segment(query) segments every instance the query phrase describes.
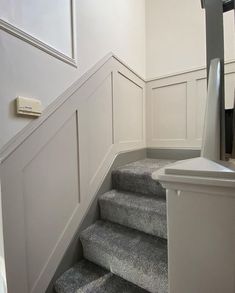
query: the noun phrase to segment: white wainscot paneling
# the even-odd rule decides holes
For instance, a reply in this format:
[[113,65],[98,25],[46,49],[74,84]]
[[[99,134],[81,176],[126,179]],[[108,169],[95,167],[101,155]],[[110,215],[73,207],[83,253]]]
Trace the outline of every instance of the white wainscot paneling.
[[96,65],[93,69],[74,84],[63,94],[53,106],[13,141],[3,153],[3,159],[0,166],[3,209],[5,250],[8,288],[9,292],[36,293],[45,292],[64,254],[90,206],[113,162],[117,154],[126,150],[132,150],[143,147],[145,142],[144,130],[145,126],[145,83],[135,74],[116,58],[109,56]]
[[25,226],[27,261],[28,266],[27,268],[30,293],[34,285],[44,266],[47,262],[68,222],[75,209],[79,205],[78,166],[77,133],[77,127],[76,114],[74,114],[63,126],[23,169],[23,198],[24,204]]
[[[207,94],[207,81],[206,70],[203,68],[168,76],[152,80],[147,82],[147,143],[148,147],[179,148],[200,148],[201,146],[204,123]],[[226,109],[231,109],[234,105],[235,73],[235,62],[228,62],[225,66],[225,105]]]
[[187,83],[181,83],[152,89],[152,93],[151,97],[152,101],[152,118],[153,122],[152,135],[153,139],[157,141],[176,140],[185,140],[187,137]]
[[142,86],[138,84],[133,80],[118,72],[117,77],[117,84],[115,98],[115,137],[116,141],[120,144],[134,144],[143,143],[144,137],[144,129],[145,125],[144,120],[144,90]]
[[113,144],[113,105],[112,82],[112,74],[110,74],[99,86],[90,97],[89,96],[79,108],[79,126],[80,148],[82,155],[81,160],[80,158],[82,172],[87,174],[88,185],[92,185],[93,182],[97,173],[102,166],[103,162],[110,152]]
[[196,109],[195,107],[196,115],[196,139],[201,140],[202,138],[204,124],[205,110],[206,106],[207,90],[207,82],[206,78],[202,78],[204,79],[198,79],[196,82]]

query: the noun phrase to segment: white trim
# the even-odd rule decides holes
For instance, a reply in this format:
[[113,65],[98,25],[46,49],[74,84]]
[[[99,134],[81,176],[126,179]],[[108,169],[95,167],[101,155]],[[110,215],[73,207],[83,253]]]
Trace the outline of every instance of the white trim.
[[71,0],[71,39],[72,57],[73,61],[74,60],[76,68],[77,66],[77,59],[78,61],[77,54],[77,28],[76,23],[77,25],[76,18],[76,0]]
[[72,56],[69,56],[61,52],[55,48],[36,38],[17,27],[10,23],[2,19],[0,19],[0,29],[22,40],[48,54],[66,63],[75,67],[77,67],[76,48],[77,50],[76,43],[76,21],[75,4],[75,0],[70,0],[71,4],[71,40]]
[[[146,79],[146,83],[158,80],[172,77],[191,73],[198,71],[204,71],[202,70],[206,71],[206,66],[200,66],[202,67],[193,68],[185,70],[179,72],[171,73],[164,75],[153,78],[148,78]],[[223,63],[226,65],[230,64],[235,63],[235,59],[230,59],[232,60],[228,60]]]
[[112,52],[112,57],[115,59],[121,64],[125,67],[130,71],[141,80],[145,82],[147,82],[145,78],[140,75],[134,70],[125,62],[114,54]]

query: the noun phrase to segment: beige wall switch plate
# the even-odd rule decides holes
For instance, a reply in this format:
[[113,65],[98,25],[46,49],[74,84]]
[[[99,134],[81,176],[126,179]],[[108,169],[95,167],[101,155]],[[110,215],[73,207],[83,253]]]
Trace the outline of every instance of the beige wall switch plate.
[[39,116],[42,114],[42,105],[40,100],[30,98],[18,97],[16,99],[16,108],[17,114],[23,115],[34,116],[38,117]]

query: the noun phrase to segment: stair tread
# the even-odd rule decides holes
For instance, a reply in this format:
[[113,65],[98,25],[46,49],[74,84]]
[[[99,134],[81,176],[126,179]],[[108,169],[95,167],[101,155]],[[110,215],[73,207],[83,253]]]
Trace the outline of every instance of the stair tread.
[[146,158],[148,159],[145,159],[137,161],[121,166],[114,170],[116,171],[128,173],[133,173],[137,175],[143,175],[143,174],[151,176],[153,172],[154,172],[159,169],[164,167],[165,166],[175,162],[175,160],[157,159],[152,159]]
[[146,233],[167,239],[166,207],[166,200],[163,198],[159,198],[155,196],[147,196],[145,195],[127,192],[123,192],[115,190],[112,190],[100,196],[99,201],[101,217],[102,219],[111,221]]
[[73,267],[67,271],[56,281],[55,285],[55,289],[57,293],[108,293],[121,293],[119,292],[128,293],[147,293],[149,292],[135,285],[113,274],[105,269],[90,262],[86,260],[82,260]]
[[102,201],[111,201],[116,204],[122,206],[126,206],[132,208],[140,209],[147,212],[151,212],[158,213],[162,215],[166,216],[166,201],[164,198],[160,198],[150,195],[148,196],[140,194],[122,191],[114,190],[112,190],[107,192],[100,196],[99,200]]
[[149,235],[142,232],[109,222],[99,221],[82,232],[81,239],[83,246],[85,258],[97,264],[102,266],[123,278],[151,292],[166,293],[167,291],[167,242],[166,240]]
[[159,169],[163,168],[165,166],[175,162],[174,160],[156,159],[146,159],[138,161],[120,167],[116,169],[112,172],[113,186],[116,189],[121,190],[148,195],[153,195],[161,197],[165,197],[165,189],[157,181],[152,179],[152,174]]

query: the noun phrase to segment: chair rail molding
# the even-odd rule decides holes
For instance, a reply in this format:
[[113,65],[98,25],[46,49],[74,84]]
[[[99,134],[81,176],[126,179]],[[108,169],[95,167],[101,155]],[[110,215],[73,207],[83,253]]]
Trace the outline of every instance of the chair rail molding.
[[12,24],[6,20],[2,18],[0,18],[0,29],[12,35],[44,52],[74,67],[77,67],[77,55],[76,32],[76,8],[75,6],[76,0],[70,0],[70,8],[71,16],[70,20],[71,30],[71,56],[65,54],[58,49],[50,45],[36,37],[28,33],[15,25]]

